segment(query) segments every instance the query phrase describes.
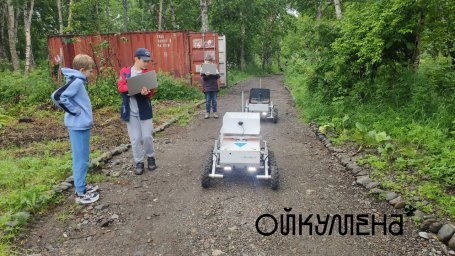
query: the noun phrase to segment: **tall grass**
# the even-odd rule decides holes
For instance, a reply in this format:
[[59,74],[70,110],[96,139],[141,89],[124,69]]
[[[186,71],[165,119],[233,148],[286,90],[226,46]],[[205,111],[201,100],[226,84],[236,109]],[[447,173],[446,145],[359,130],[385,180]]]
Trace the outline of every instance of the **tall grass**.
[[[329,135],[335,143],[342,144],[347,142],[354,143],[366,150],[364,157],[360,162],[372,166],[374,170],[371,176],[381,181],[386,188],[402,193],[408,201],[413,202],[427,212],[438,209],[440,213],[455,217],[455,116],[455,84],[454,73],[445,60],[434,61],[426,59],[422,63],[420,71],[403,70],[392,80],[384,73],[368,85],[372,94],[366,98],[355,93],[355,89],[344,96],[333,97],[329,100],[318,90],[312,90],[312,84],[320,79],[311,64],[297,64],[287,69],[285,81],[291,88],[303,118],[308,121],[315,120],[321,125],[321,130]],[[391,140],[377,141],[377,135],[381,133]],[[430,204],[422,203],[429,200]]]

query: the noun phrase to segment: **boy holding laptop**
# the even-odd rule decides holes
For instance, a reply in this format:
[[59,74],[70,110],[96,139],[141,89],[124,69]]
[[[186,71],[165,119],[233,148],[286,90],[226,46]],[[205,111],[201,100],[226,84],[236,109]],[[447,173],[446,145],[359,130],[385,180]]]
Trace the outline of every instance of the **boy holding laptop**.
[[152,120],[153,116],[151,98],[154,94],[154,89],[149,90],[150,86],[143,86],[139,94],[129,95],[128,88],[127,79],[133,77],[149,72],[147,68],[148,64],[151,60],[151,56],[150,51],[144,48],[138,48],[135,53],[133,66],[129,67],[125,67],[121,69],[118,84],[118,90],[122,97],[121,118],[126,122],[133,153],[134,160],[136,165],[135,170],[135,175],[141,175],[144,170],[144,156],[147,155],[147,168],[150,170],[155,170],[156,168],[154,147],[152,134],[153,132],[153,124]]

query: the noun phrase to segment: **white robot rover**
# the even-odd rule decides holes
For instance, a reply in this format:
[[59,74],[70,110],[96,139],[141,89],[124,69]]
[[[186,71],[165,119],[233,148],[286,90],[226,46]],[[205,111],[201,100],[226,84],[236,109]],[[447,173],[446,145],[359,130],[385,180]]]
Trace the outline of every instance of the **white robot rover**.
[[[246,102],[245,107],[243,108],[245,112],[255,112],[260,113],[261,117],[267,119],[271,119],[276,124],[278,120],[278,110],[273,104],[270,98],[270,89],[258,88],[252,88],[249,94],[249,98]],[[243,101],[243,91],[242,93],[242,103]]]
[[279,185],[279,174],[274,157],[273,152],[268,149],[267,142],[262,140],[260,134],[260,113],[236,112],[226,112],[223,118],[223,123],[219,137],[215,142],[214,148],[210,152],[207,161],[204,166],[201,182],[202,188],[208,188],[212,178],[222,178],[229,173],[240,172],[252,175],[258,179],[270,180],[270,185],[273,190],[277,189]]

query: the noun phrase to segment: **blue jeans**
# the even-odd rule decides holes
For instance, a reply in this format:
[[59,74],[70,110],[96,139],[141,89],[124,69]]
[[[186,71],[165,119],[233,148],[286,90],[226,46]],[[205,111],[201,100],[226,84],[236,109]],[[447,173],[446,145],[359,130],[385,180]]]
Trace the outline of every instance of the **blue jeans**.
[[207,92],[205,93],[206,99],[206,112],[209,113],[210,113],[211,106],[214,113],[217,112],[217,92],[215,91],[211,91],[213,92]]
[[72,153],[72,165],[74,181],[75,189],[76,193],[81,194],[85,193],[86,179],[87,174],[89,165],[90,143],[90,129],[86,130],[69,130],[69,134],[70,138]]

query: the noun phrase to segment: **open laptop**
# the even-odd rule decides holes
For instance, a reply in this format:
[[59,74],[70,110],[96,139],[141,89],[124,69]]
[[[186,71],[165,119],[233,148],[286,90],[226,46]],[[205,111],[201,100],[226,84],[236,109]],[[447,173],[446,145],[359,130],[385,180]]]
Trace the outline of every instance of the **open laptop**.
[[144,86],[149,90],[157,87],[158,86],[156,72],[154,71],[149,71],[149,72],[129,78],[127,78],[127,82],[128,94],[130,96],[140,93],[141,93],[141,91]]
[[201,69],[200,73],[202,74],[202,73],[206,74],[204,73],[210,72],[210,74],[214,74],[213,75],[217,73],[217,68],[215,64],[214,64],[205,63],[201,65]]

